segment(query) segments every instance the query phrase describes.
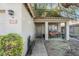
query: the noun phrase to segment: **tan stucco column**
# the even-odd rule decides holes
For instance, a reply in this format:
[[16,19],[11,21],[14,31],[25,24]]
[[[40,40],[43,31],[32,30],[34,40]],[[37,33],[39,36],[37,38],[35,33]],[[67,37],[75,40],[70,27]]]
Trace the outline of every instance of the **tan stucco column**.
[[48,40],[48,22],[45,22],[45,40]]
[[61,23],[58,23],[58,32],[61,32]]
[[66,36],[65,34],[66,38],[64,39],[69,40],[69,22],[65,22],[65,32]]

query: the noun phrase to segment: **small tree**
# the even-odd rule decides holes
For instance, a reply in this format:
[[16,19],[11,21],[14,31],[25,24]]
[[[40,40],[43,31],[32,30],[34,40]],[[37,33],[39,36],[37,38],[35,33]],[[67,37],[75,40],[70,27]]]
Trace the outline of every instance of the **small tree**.
[[61,15],[59,14],[61,10],[60,9],[59,10],[57,6],[56,8],[50,9],[47,14],[48,17],[59,17]]

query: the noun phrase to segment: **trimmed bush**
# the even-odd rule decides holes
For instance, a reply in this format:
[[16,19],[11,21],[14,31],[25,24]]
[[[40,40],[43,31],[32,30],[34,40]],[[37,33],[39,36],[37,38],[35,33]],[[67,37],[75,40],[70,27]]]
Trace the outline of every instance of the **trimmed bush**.
[[0,56],[21,56],[23,51],[23,41],[21,36],[17,34],[13,33],[11,33],[7,35],[0,36]]

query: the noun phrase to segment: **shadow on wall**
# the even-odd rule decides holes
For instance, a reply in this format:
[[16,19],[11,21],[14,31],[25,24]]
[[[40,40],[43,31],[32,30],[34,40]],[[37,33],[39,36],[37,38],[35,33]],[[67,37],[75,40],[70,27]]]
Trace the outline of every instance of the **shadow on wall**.
[[29,34],[27,41],[27,51],[25,56],[30,56],[32,54],[32,50],[35,44],[35,40],[31,41],[31,36]]

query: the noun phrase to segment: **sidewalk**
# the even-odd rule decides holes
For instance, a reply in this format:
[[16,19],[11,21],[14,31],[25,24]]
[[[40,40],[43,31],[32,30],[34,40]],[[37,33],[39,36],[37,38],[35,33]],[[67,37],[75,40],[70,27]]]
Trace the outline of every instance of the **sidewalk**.
[[37,39],[35,45],[33,49],[31,57],[32,56],[47,56],[47,52],[45,47],[44,44],[43,40],[41,39]]

